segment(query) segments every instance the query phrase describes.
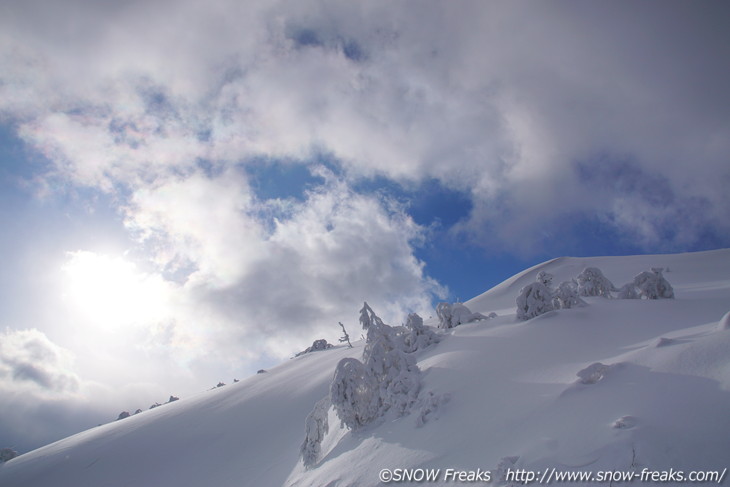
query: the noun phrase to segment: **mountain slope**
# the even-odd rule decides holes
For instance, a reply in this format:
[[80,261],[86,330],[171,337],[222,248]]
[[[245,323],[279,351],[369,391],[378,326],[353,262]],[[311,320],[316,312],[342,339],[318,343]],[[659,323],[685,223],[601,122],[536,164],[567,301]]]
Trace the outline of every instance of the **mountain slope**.
[[[317,401],[327,394],[336,364],[344,357],[361,357],[363,344],[303,355],[246,380],[75,435],[0,465],[0,486],[138,486],[157,485],[276,486],[379,485],[378,470],[411,467],[494,471],[500,464],[537,472],[554,467],[562,471],[644,470],[723,470],[730,461],[730,331],[717,325],[730,306],[730,250],[689,254],[591,258],[561,258],[533,267],[466,303],[473,311],[498,313],[497,319],[460,326],[445,333],[442,342],[417,353],[423,375],[422,398],[431,392],[451,397],[440,405],[437,416],[418,428],[418,411],[401,418],[388,417],[355,433],[342,429],[330,410],[330,430],[323,444],[322,458],[314,468],[304,469],[298,455],[304,436],[304,420]],[[551,312],[525,322],[516,322],[514,304],[518,291],[542,269],[555,275],[555,283],[574,277],[586,266],[597,266],[618,286],[651,267],[669,267],[666,277],[674,287],[676,299],[651,301],[586,298],[587,307]],[[582,383],[576,374],[598,362],[585,376]],[[448,484],[442,470],[439,483]],[[493,473],[497,485],[503,473]]]

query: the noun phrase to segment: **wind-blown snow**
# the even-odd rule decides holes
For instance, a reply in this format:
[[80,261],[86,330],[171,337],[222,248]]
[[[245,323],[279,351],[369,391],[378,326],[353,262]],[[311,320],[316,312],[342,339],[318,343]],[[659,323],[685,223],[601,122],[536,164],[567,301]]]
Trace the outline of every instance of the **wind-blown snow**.
[[[722,470],[730,465],[730,317],[730,249],[700,253],[650,256],[556,259],[527,270],[465,303],[469,309],[486,315],[496,311],[497,317],[444,330],[441,342],[415,353],[422,376],[423,411],[367,425],[353,432],[342,428],[332,409],[316,466],[305,468],[299,455],[305,435],[305,420],[317,402],[328,394],[335,367],[343,357],[362,358],[363,342],[299,356],[260,375],[78,434],[0,464],[0,485],[5,487],[150,486],[377,486],[380,468],[447,468],[495,471],[494,486],[505,468],[583,470]],[[675,299],[664,300],[584,298],[588,306],[552,311],[523,322],[515,318],[515,298],[522,287],[534,282],[540,270],[554,275],[554,282],[568,281],[588,267],[597,267],[610,282],[619,285],[652,268],[665,268],[663,275],[673,288]],[[424,323],[435,328],[436,318]]]

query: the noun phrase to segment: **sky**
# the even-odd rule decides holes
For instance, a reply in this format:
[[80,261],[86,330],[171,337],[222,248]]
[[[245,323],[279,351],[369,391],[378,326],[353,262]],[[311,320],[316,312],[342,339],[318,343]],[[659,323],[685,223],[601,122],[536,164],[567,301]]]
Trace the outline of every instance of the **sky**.
[[409,311],[431,316],[435,302],[467,300],[525,268],[554,257],[681,252],[730,247],[730,63],[729,7],[724,2],[432,1],[173,1],[5,0],[0,5],[0,246],[4,264],[0,279],[0,409],[0,446],[25,451],[175,395],[185,397],[283,361],[321,337],[336,343],[341,320],[356,337],[358,311],[365,300],[387,322],[400,325]]

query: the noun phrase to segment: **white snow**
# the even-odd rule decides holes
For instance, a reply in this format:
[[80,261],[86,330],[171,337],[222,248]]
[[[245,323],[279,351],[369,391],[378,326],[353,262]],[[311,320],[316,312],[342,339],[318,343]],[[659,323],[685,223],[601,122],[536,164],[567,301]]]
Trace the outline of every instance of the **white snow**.
[[[337,362],[346,357],[362,359],[363,342],[299,356],[259,375],[83,432],[0,464],[0,484],[4,487],[152,486],[376,486],[380,468],[430,468],[493,471],[495,486],[509,468],[541,470],[552,467],[567,471],[637,470],[722,470],[730,465],[730,317],[730,249],[688,254],[592,258],[559,258],[531,268],[464,304],[471,310],[485,314],[496,312],[498,317],[441,331],[441,341],[415,354],[422,381],[417,407],[404,417],[390,416],[353,431],[343,429],[331,408],[327,411],[329,428],[321,440],[318,464],[305,469],[300,457],[307,416],[329,391]],[[549,312],[526,321],[517,321],[515,300],[521,288],[534,282],[539,271],[553,274],[555,282],[569,281],[587,267],[597,267],[612,283],[625,283],[652,267],[670,269],[663,274],[672,287],[675,299],[660,300],[584,298],[588,306]],[[442,481],[423,485],[459,485]],[[436,328],[436,319],[424,323]]]

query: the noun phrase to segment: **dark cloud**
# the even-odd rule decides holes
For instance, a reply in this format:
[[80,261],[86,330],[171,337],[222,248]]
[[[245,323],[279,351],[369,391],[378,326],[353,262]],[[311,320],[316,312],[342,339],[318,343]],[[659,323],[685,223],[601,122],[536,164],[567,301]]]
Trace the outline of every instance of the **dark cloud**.
[[77,391],[79,386],[79,379],[73,372],[69,371],[70,361],[70,354],[50,341],[43,333],[36,330],[27,330],[11,331],[7,330],[2,336],[0,347],[0,379],[0,388],[12,389],[29,385],[35,386],[40,392],[57,393],[72,393]]

